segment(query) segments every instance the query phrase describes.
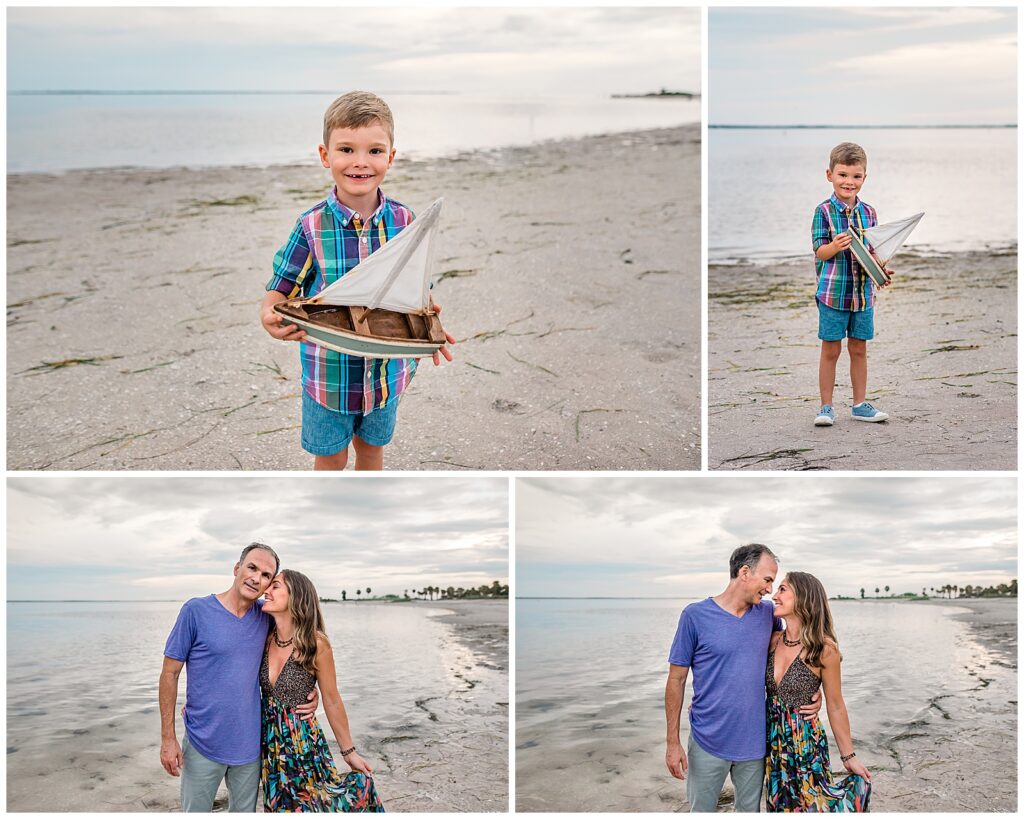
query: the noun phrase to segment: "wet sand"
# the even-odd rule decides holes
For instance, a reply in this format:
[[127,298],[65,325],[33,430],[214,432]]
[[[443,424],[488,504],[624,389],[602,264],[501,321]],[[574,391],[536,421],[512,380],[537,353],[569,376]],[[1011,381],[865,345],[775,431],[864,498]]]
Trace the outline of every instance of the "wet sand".
[[[434,298],[443,306],[446,327],[459,339],[453,365],[424,365],[403,400],[394,441],[386,452],[387,469],[699,469],[700,460],[700,130],[690,126],[562,141],[419,162],[396,162],[384,190],[416,210],[445,195]],[[265,334],[257,314],[275,250],[286,240],[298,214],[323,198],[330,185],[326,173],[312,158],[309,166],[150,171],[134,170],[15,176],[8,178],[8,468],[18,469],[311,469],[312,458],[301,450],[298,349]]]
[[849,360],[844,349],[838,365],[835,397],[836,423],[832,428],[812,426],[819,404],[817,377],[819,348],[812,262],[764,267],[718,265],[709,269],[709,466],[714,469],[995,469],[1014,470],[1017,460],[1017,370],[1016,253],[977,252],[932,258],[901,253],[894,284],[877,297],[874,341],[869,343],[868,400],[891,416],[884,424],[857,423],[850,418]]
[[[858,744],[855,726],[855,748],[873,775],[872,812],[1013,812],[1017,805],[1017,599],[906,601],[907,616],[913,616],[913,606],[940,606],[959,609],[949,615],[969,625],[969,633],[957,638],[965,664],[959,669],[951,669],[949,688],[921,705],[916,712],[892,723],[886,736]],[[545,755],[532,750],[553,745],[544,728],[517,731],[517,812],[688,812],[685,783],[673,779],[664,768],[664,737],[633,718],[625,719],[615,702],[605,706],[593,705],[592,730],[566,743],[563,736],[556,752]],[[734,810],[733,788],[727,780],[719,802],[718,811]],[[834,741],[830,735],[832,771],[842,773]],[[661,701],[652,699],[645,723],[662,707]],[[637,677],[655,672],[639,667]],[[684,713],[683,742],[689,735]],[[686,704],[692,700],[692,689],[688,686]]]
[[873,811],[1010,812],[1017,811],[1017,598],[932,601],[925,605],[947,605],[970,610],[951,615],[969,625],[973,642],[959,687],[935,697],[883,745],[892,759],[886,760],[884,774],[875,777],[871,807]]
[[[374,767],[378,787],[388,812],[502,812],[508,809],[508,601],[457,601],[435,607],[455,612],[438,618],[450,625],[439,649],[450,663],[450,688],[439,696],[431,696],[409,703],[409,725],[380,726],[368,713],[356,714],[363,729],[359,747]],[[152,695],[146,695],[151,704],[129,723],[113,721],[99,729],[68,729],[66,740],[40,748],[7,748],[7,810],[14,812],[178,812],[180,780],[169,777],[159,766],[159,713]],[[226,789],[222,786],[214,809],[226,810]],[[341,761],[337,742],[329,740],[335,760]],[[425,714],[426,734],[417,726]],[[179,708],[185,687],[180,685]],[[179,717],[178,736],[183,736]]]

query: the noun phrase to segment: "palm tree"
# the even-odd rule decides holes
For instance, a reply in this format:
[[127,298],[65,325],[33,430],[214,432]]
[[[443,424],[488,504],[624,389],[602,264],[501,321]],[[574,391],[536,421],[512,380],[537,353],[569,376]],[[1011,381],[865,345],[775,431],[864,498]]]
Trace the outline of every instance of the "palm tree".
[[878,596],[880,591],[879,587],[875,587],[875,594],[876,598]]
[[884,585],[884,590],[888,595],[890,588],[887,584],[885,587]]
[[357,596],[360,596],[360,600],[361,598],[362,591],[359,589],[357,589]]
[[344,589],[341,593],[342,601],[346,601],[347,597],[347,593]]
[[366,590],[367,597],[369,597],[371,593],[372,589],[369,587],[367,587]]
[[862,588],[860,588],[860,598],[863,599],[864,599],[865,595],[865,590],[862,586]]

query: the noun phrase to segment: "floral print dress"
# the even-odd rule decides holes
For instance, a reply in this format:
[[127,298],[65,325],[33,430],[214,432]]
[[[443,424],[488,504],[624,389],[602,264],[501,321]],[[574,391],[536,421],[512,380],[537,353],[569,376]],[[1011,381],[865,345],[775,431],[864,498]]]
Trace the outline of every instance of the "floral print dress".
[[315,677],[304,669],[290,655],[274,684],[270,684],[268,656],[265,651],[259,674],[262,699],[261,779],[265,812],[385,812],[372,778],[360,772],[339,773],[335,766],[327,741],[316,718],[304,721],[294,713],[293,708],[304,703],[315,685]]
[[798,709],[810,702],[821,682],[798,655],[776,685],[775,679],[775,647],[769,651],[766,671],[768,748],[765,788],[766,809],[770,812],[867,812],[872,784],[860,776],[851,774],[837,779],[831,774],[827,734],[817,717],[808,719],[801,716]]

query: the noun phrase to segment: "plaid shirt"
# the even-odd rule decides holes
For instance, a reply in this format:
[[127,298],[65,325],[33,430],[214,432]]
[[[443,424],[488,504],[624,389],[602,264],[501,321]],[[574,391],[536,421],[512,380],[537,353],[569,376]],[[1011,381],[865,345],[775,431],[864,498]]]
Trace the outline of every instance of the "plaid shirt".
[[[288,240],[274,256],[273,274],[265,290],[280,292],[289,298],[312,297],[343,276],[411,223],[415,217],[410,209],[380,194],[380,204],[369,220],[340,203],[333,188],[326,199],[300,215]],[[366,359],[341,353],[309,342],[301,342],[302,386],[308,395],[326,408],[348,414],[368,414],[396,400],[409,384],[416,370],[415,359]]]
[[[855,260],[851,250],[842,250],[827,262],[815,257],[817,283],[816,300],[835,309],[857,312],[869,309],[875,304],[875,293],[871,279]],[[855,228],[861,231],[877,224],[876,211],[858,198],[852,208],[844,204],[834,194],[815,209],[812,225],[812,246],[815,253],[821,246],[829,243],[839,234],[845,232],[852,222]]]

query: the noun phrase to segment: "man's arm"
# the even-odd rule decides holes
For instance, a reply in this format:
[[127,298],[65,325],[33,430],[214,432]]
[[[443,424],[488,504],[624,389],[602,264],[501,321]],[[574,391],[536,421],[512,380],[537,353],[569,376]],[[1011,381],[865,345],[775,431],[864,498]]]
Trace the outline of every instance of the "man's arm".
[[165,656],[159,682],[159,702],[161,721],[161,737],[160,760],[164,769],[172,776],[179,776],[183,762],[181,748],[176,738],[175,725],[175,716],[178,682],[178,678],[185,663]]
[[682,666],[671,664],[666,686],[665,699],[667,730],[666,764],[669,771],[676,779],[684,780],[688,766],[688,762],[679,738],[682,706],[684,701],[685,685],[689,668]]

